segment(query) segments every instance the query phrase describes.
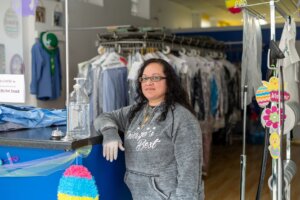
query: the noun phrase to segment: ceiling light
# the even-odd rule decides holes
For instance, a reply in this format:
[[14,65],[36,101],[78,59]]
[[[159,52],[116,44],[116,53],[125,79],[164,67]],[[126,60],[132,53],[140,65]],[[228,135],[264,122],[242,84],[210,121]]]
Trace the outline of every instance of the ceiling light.
[[262,25],[266,25],[267,23],[268,22],[264,19],[259,19],[259,24]]

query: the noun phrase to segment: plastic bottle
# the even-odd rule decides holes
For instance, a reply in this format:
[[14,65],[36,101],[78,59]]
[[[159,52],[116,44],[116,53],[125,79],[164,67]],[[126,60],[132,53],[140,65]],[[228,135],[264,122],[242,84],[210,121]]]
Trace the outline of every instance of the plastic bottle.
[[76,84],[72,87],[75,89],[71,92],[69,101],[68,110],[68,126],[69,136],[74,139],[81,139],[90,137],[90,122],[89,117],[90,109],[89,100],[88,96],[85,91],[79,83],[83,78],[74,78],[75,81],[76,79]]

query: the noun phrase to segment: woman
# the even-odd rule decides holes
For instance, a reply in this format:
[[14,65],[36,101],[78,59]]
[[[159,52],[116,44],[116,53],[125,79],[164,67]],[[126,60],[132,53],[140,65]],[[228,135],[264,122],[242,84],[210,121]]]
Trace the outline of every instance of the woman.
[[202,136],[199,124],[193,114],[193,110],[189,104],[187,99],[187,95],[180,85],[178,78],[174,70],[170,64],[161,59],[150,59],[143,64],[139,72],[136,104],[134,105],[122,108],[111,113],[104,113],[97,118],[94,123],[96,130],[101,132],[103,136],[103,155],[108,160],[112,161],[117,158],[117,149],[124,150],[121,139],[118,134],[118,130],[125,133],[124,142],[126,151],[125,152],[126,168],[125,181],[130,190],[134,200],[200,200],[204,199],[203,183],[201,178],[202,158]]

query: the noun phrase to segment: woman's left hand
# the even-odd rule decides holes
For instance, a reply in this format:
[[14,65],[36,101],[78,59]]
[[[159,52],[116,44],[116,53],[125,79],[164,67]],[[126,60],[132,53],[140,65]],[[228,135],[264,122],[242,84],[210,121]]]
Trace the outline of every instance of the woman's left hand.
[[126,149],[123,146],[122,142],[116,141],[111,141],[103,145],[103,157],[104,157],[111,162],[114,160],[116,160],[118,155],[118,149],[121,149],[119,150],[123,151]]

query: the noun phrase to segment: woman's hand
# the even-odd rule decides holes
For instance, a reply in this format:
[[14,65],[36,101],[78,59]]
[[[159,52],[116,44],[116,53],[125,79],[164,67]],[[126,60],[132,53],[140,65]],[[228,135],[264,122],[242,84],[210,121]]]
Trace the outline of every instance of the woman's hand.
[[118,149],[121,149],[119,150],[123,151],[126,149],[123,146],[122,142],[116,141],[111,141],[103,145],[103,157],[104,157],[111,162],[114,160],[116,160],[118,155]]

